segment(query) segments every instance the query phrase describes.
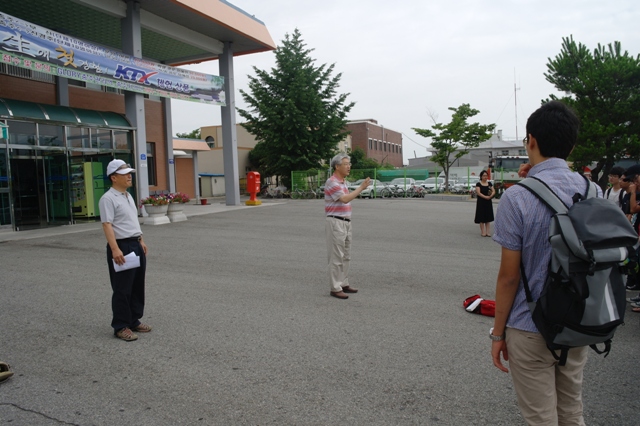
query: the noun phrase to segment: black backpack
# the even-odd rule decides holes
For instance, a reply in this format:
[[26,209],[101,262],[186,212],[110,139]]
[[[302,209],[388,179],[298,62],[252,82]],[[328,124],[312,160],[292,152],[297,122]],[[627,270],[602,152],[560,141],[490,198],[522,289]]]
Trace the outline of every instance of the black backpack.
[[[533,302],[522,262],[521,271],[527,300],[536,326],[544,338],[549,349],[560,365],[565,365],[569,349],[588,345],[598,353],[608,355],[611,347],[611,340],[618,325],[623,323],[626,306],[625,298],[626,294],[620,267],[638,242],[638,236],[620,208],[604,198],[597,198],[595,186],[585,178],[587,188],[584,194],[574,194],[572,206],[567,207],[544,182],[536,178],[527,178],[519,183],[542,201],[553,213],[550,218],[549,241],[553,249],[547,275],[540,298]],[[596,348],[598,343],[605,343],[603,351]]]

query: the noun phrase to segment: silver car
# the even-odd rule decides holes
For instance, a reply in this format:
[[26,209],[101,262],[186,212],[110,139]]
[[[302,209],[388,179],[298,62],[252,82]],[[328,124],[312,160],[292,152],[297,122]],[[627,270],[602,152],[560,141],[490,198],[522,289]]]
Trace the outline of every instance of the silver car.
[[[378,192],[385,186],[381,181],[372,179],[368,187],[363,190],[358,197],[365,198],[372,198],[377,197]],[[355,182],[349,186],[349,190],[352,191],[358,188],[362,183],[365,179],[360,179]]]

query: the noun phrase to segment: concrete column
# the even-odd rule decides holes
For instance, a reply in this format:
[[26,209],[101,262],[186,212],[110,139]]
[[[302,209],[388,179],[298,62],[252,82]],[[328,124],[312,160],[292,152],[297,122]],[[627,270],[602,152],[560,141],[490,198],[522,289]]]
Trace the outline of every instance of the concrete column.
[[[126,116],[131,123],[136,129],[134,143],[134,155],[135,167],[137,171],[135,175],[137,186],[137,192],[139,199],[149,197],[148,165],[147,161],[144,98],[143,94],[125,91],[125,110]],[[140,8],[139,2],[132,0],[127,0],[127,16],[121,21],[122,25],[122,36],[123,52],[129,55],[141,58],[141,43]],[[165,165],[157,165],[161,168]]]
[[194,150],[192,151],[192,155],[194,170],[194,188],[195,194],[196,204],[200,204],[200,195],[201,197],[199,184],[198,163],[198,151]]
[[220,75],[224,78],[224,85],[226,101],[226,106],[221,107],[221,120],[223,141],[223,158],[225,182],[225,189],[226,205],[240,205],[238,160],[237,151],[237,141],[235,111],[235,90],[233,66],[232,42],[224,42],[223,54],[219,58]]
[[[166,136],[165,143],[165,147],[167,154],[168,161],[167,168],[167,186],[170,192],[176,192],[175,161],[173,154],[173,139],[172,122],[171,103],[171,99],[163,97],[161,98],[165,119],[165,132]],[[196,167],[195,172],[197,177],[197,169]]]
[[68,87],[69,87],[67,78],[59,77],[56,76],[56,100],[58,105],[63,106],[69,107],[69,91]]

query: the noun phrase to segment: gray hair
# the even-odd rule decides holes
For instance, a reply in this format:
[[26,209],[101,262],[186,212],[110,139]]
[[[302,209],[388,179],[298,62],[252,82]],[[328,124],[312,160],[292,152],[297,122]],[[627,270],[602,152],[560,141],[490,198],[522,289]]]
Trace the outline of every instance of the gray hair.
[[346,159],[350,159],[350,158],[347,154],[343,153],[340,153],[335,156],[332,159],[330,163],[332,170],[335,170],[337,166],[341,164],[343,159],[348,158]]

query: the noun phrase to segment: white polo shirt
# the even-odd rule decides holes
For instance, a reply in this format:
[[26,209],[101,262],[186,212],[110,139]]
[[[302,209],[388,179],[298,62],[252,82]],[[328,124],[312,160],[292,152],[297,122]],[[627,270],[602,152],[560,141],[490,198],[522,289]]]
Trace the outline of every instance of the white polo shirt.
[[116,239],[121,239],[137,237],[142,234],[138,217],[138,211],[133,197],[127,192],[122,193],[111,187],[101,198],[99,202],[100,215],[102,223],[111,223]]

